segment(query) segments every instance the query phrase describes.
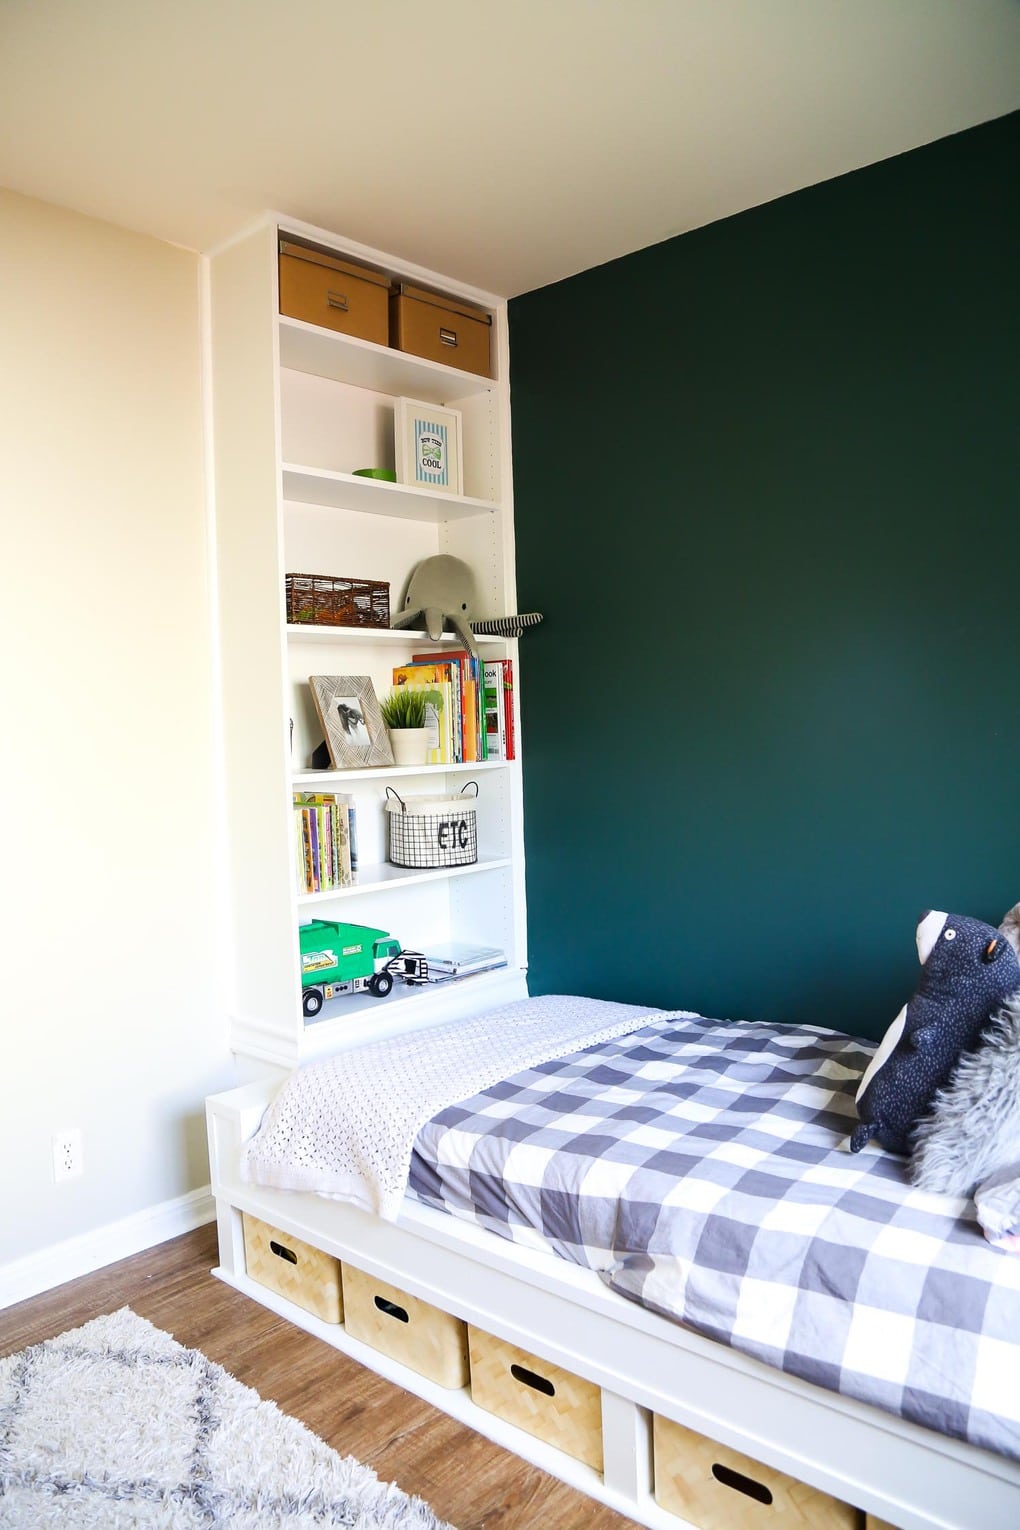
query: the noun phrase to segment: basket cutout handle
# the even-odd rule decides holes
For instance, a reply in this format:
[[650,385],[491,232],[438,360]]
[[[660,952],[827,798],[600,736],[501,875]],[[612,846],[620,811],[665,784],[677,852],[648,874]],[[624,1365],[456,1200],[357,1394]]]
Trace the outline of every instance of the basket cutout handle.
[[714,1478],[723,1485],[742,1493],[760,1503],[767,1506],[773,1504],[773,1495],[767,1486],[720,1463],[713,1463],[711,1470]]
[[386,1315],[404,1323],[409,1323],[409,1315],[407,1310],[379,1295],[374,1295],[374,1301],[375,1307]]
[[296,1253],[292,1250],[272,1239],[269,1244],[270,1251],[278,1257],[289,1263],[296,1265],[298,1261]]
[[514,1379],[547,1396],[555,1396],[555,1387],[551,1381],[535,1372],[516,1363],[511,1363],[510,1372]]

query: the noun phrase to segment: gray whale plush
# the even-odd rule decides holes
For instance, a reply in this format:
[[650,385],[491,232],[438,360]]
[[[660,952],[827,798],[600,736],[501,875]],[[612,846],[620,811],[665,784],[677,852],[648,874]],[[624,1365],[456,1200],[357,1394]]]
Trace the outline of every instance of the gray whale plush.
[[419,563],[411,574],[400,612],[392,618],[391,625],[394,629],[413,627],[423,622],[431,641],[438,641],[447,628],[452,628],[468,651],[477,658],[474,634],[483,634],[514,638],[543,620],[540,613],[527,613],[479,619],[473,616],[479,605],[478,587],[473,572],[465,562],[447,554],[438,554]]
[[932,910],[923,915],[917,927],[917,950],[923,968],[918,988],[889,1028],[859,1086],[856,1100],[860,1122],[850,1138],[850,1151],[857,1152],[873,1138],[889,1151],[908,1156],[916,1123],[929,1109],[936,1093],[948,1080],[961,1056],[976,1046],[990,1017],[1008,996],[1020,989],[1020,962],[1012,946],[996,928],[972,918]]
[[478,605],[478,592],[474,574],[466,563],[448,554],[441,554],[426,559],[415,567],[411,575],[400,612],[391,618],[392,629],[412,627],[424,617],[424,625],[431,641],[439,641],[448,623],[469,652],[477,657],[477,649],[471,627],[471,618]]

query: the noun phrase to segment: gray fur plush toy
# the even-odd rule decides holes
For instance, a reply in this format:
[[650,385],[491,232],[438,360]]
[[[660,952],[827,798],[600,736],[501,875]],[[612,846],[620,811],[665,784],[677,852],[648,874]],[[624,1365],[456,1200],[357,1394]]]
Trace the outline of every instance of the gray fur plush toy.
[[1020,957],[1020,901],[1008,911],[998,929],[1003,934]]
[[890,1026],[860,1084],[856,1098],[860,1123],[851,1135],[850,1150],[857,1153],[873,1137],[890,1152],[909,1155],[914,1127],[929,1109],[937,1090],[947,1082],[961,1056],[976,1046],[990,1017],[1008,996],[1020,989],[1020,962],[1010,942],[995,928],[972,918],[931,911],[922,916],[917,928],[917,950],[923,968],[918,988]]
[[928,1114],[918,1122],[912,1140],[911,1179],[920,1189],[967,1197],[990,1176],[1011,1168],[1014,1178],[1020,1181],[1020,992],[1008,998],[983,1030],[979,1047],[961,1057],[948,1082],[936,1092]]

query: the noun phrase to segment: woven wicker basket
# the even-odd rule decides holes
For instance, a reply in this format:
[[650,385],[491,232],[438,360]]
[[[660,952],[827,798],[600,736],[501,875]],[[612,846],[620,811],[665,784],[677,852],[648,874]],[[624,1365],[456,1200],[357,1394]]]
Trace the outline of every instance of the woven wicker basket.
[[246,1271],[251,1278],[329,1323],[341,1323],[343,1316],[340,1263],[336,1258],[246,1213],[242,1213]]
[[656,1414],[653,1418],[655,1498],[659,1505],[704,1530],[858,1530],[858,1510],[789,1476]]
[[601,1472],[603,1468],[601,1394],[598,1386],[530,1353],[469,1325],[469,1340],[472,1400],[479,1406]]
[[358,627],[389,628],[389,583],[364,579],[291,573],[285,576],[286,616],[288,623]]
[[368,1274],[347,1263],[343,1267],[343,1285],[346,1332],[446,1389],[460,1389],[468,1380],[467,1327],[463,1321]]

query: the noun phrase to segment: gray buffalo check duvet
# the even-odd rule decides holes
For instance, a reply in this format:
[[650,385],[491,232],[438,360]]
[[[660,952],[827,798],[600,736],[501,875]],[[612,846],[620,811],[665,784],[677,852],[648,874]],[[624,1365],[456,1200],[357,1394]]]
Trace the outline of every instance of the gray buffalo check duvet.
[[971,1204],[910,1187],[904,1161],[873,1147],[851,1157],[846,1148],[857,1085],[873,1051],[872,1044],[818,1028],[721,1022],[664,1015],[627,1034],[528,1069],[438,1113],[417,1133],[409,1189],[420,1199],[514,1240],[544,1247],[598,1272],[613,1291],[790,1374],[1005,1455],[1020,1459],[1020,1260],[985,1243]]

